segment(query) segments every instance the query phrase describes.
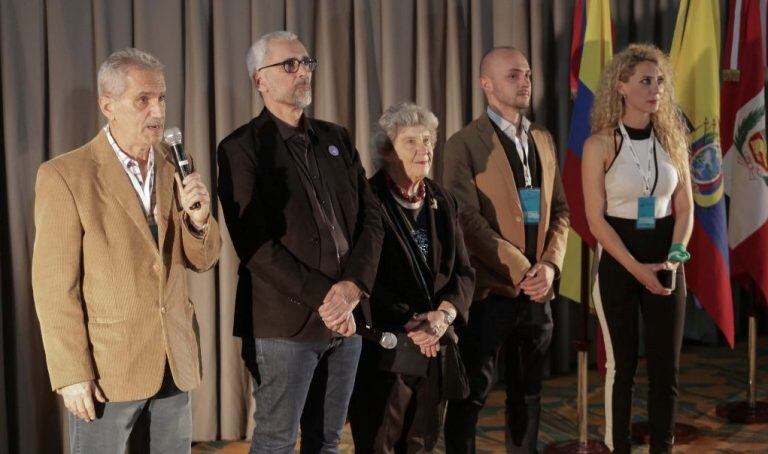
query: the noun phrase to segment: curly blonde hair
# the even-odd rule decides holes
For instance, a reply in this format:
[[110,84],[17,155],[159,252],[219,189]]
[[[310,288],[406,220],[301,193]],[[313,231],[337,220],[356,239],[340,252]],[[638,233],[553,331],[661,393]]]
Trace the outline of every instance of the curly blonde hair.
[[624,112],[624,101],[617,89],[617,82],[627,82],[634,73],[637,65],[646,61],[656,64],[664,78],[664,88],[662,92],[658,111],[650,115],[655,135],[668,154],[681,179],[687,179],[689,174],[688,131],[684,117],[674,101],[674,89],[673,72],[668,57],[653,44],[640,44],[632,44],[614,56],[602,74],[591,112],[591,132],[595,133],[606,128],[616,128]]

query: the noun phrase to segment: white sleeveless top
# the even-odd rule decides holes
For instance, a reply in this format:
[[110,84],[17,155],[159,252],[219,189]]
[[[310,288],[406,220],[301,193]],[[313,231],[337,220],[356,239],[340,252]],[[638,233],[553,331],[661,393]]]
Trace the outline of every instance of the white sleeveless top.
[[[638,219],[638,198],[645,196],[644,189],[645,185],[643,177],[637,163],[633,157],[631,148],[623,140],[618,154],[605,175],[605,186],[607,207],[605,213],[609,216],[627,219]],[[654,139],[653,133],[651,137],[641,140],[631,140],[635,152],[642,168],[647,169],[650,162],[650,186],[653,187],[653,183],[656,178],[654,170],[653,157],[653,139],[656,143],[656,150],[658,177],[655,189],[652,194],[656,198],[655,207],[655,218],[661,218],[671,215],[672,211],[671,197],[678,183],[678,174],[669,156],[658,140]]]

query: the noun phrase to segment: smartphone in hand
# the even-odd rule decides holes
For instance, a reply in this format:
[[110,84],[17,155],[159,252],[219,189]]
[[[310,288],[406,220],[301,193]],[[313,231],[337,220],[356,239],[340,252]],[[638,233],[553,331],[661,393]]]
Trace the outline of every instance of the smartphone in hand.
[[676,282],[676,269],[662,269],[657,271],[657,277],[661,285],[665,288],[671,290],[675,290]]

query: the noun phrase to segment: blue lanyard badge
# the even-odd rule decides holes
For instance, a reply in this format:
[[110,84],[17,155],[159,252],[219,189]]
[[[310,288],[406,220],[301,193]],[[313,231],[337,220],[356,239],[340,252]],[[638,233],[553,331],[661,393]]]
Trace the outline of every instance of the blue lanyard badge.
[[524,224],[538,224],[540,221],[540,195],[541,191],[540,188],[525,188],[519,190],[519,194],[524,216]]
[[656,224],[655,213],[655,196],[638,197],[638,215],[637,217],[636,228],[640,230],[647,230],[654,229]]

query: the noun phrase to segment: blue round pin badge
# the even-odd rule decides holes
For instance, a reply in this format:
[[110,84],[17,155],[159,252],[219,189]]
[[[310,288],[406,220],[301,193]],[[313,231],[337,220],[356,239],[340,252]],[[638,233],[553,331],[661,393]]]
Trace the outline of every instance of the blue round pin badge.
[[332,156],[337,157],[339,154],[339,150],[335,145],[331,145],[328,147],[328,151]]

